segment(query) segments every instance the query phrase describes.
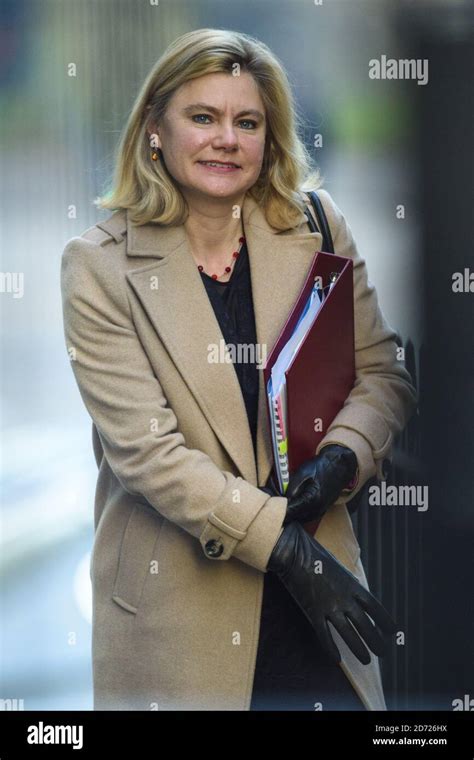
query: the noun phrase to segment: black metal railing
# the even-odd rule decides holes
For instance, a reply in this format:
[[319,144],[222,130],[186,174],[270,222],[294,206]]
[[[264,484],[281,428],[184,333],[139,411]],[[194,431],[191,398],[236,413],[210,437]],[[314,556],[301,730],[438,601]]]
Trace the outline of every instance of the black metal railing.
[[[416,506],[377,506],[369,503],[370,487],[378,481],[374,478],[369,480],[353,500],[347,504],[361,548],[361,557],[371,591],[391,613],[398,624],[397,633],[388,654],[380,662],[388,710],[422,709],[423,681],[423,576],[422,572],[424,511],[417,511]],[[392,462],[384,460],[384,470],[388,485],[423,485],[420,449],[420,411],[418,407],[403,431],[394,440]],[[419,386],[414,344],[409,339],[405,346],[405,365],[417,390]],[[402,340],[397,336],[397,345],[403,346]]]

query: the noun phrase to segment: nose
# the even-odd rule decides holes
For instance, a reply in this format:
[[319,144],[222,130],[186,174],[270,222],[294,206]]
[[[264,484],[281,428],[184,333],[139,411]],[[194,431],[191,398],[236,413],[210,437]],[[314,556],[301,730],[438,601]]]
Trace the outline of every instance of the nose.
[[231,120],[227,121],[223,121],[219,124],[216,125],[216,130],[213,139],[213,147],[218,148],[234,149],[238,147],[238,139],[236,129]]

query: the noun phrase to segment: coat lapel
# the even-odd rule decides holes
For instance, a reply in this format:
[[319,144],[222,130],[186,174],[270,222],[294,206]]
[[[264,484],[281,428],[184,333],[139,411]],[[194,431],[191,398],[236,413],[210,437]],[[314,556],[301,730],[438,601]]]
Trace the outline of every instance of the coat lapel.
[[[150,258],[146,264],[128,271],[127,278],[149,319],[218,438],[244,479],[256,485],[264,485],[272,468],[272,450],[262,370],[260,373],[257,446],[257,463],[255,459],[246,410],[237,375],[231,361],[209,361],[212,346],[220,347],[218,355],[223,356],[224,339],[200,276],[189,249],[187,238],[183,226],[162,227],[152,224],[137,226],[130,222],[127,213],[127,255],[139,259]],[[254,199],[247,194],[242,209],[242,218],[249,256],[257,338],[263,357],[268,356],[301,289],[314,253],[321,247],[321,234],[310,233],[305,221],[295,228],[280,233],[269,225]]]

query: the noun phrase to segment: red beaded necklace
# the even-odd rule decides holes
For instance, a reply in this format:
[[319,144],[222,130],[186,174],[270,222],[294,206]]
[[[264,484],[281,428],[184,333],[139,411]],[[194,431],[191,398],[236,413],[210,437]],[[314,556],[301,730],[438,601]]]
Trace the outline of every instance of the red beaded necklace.
[[[238,250],[232,253],[232,265],[226,267],[224,272],[220,275],[215,274],[209,275],[212,279],[216,280],[228,273],[231,272],[233,266],[238,258],[240,254],[241,249],[245,241],[245,236],[239,237],[239,246]],[[207,274],[204,270],[203,265],[197,265],[198,270]]]

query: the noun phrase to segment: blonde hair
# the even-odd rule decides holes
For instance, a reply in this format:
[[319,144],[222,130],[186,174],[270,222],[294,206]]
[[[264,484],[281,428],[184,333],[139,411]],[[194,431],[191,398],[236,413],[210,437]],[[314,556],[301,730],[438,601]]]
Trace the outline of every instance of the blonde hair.
[[264,43],[246,34],[225,30],[203,28],[181,35],[169,46],[150,71],[138,94],[118,145],[111,190],[93,202],[101,208],[114,210],[127,208],[134,223],[139,225],[151,222],[167,225],[184,224],[188,214],[187,204],[177,185],[161,160],[152,162],[148,126],[159,123],[174,93],[186,82],[210,73],[233,73],[235,64],[253,76],[265,107],[267,131],[262,168],[257,182],[247,191],[261,207],[269,224],[280,231],[300,224],[305,205],[301,191],[321,186],[321,177],[298,133],[303,124],[296,110],[288,78],[280,62]]

